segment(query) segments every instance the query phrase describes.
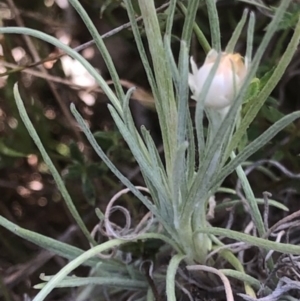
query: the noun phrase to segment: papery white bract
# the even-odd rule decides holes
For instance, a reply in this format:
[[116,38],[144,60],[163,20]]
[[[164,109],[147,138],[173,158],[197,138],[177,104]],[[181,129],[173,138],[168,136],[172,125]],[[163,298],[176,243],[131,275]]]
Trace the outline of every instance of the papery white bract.
[[192,57],[191,58],[191,62],[192,74],[189,74],[188,82],[193,95],[192,96],[193,99],[198,100],[200,94],[213,66],[217,60],[219,55],[221,55],[220,61],[215,74],[210,85],[208,92],[205,96],[204,103],[205,107],[221,110],[230,106],[245,77],[247,70],[241,55],[237,53],[236,54],[223,52],[219,54],[216,50],[212,49],[208,54],[202,67],[198,69]]

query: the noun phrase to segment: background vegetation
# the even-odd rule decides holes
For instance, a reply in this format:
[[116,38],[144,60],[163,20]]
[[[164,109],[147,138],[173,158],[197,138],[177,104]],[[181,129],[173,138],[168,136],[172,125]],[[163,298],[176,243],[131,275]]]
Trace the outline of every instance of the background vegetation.
[[[56,167],[63,176],[68,189],[77,208],[90,230],[97,222],[94,208],[104,209],[108,201],[122,186],[103,163],[95,155],[69,111],[69,106],[72,101],[88,123],[97,140],[118,168],[136,185],[144,184],[136,163],[113,123],[107,109],[107,98],[81,66],[53,47],[37,39],[14,35],[1,35],[0,40],[1,45],[0,78],[0,215],[23,227],[85,249],[89,247],[85,239],[74,223],[48,170],[19,117],[12,92],[14,83],[18,81],[20,91],[30,117]],[[152,106],[152,98],[144,71],[137,52],[131,30],[125,25],[129,20],[120,0],[81,0],[83,5],[102,35],[120,26],[120,30],[104,40],[116,66],[125,90],[134,85],[138,87],[130,102],[135,121],[138,126],[145,125],[151,132],[159,149],[161,150],[161,138],[156,114]],[[256,197],[263,198],[263,192],[268,191],[272,197],[289,208],[289,213],[272,207],[269,212],[269,223],[273,224],[289,214],[299,211],[300,125],[299,120],[285,129],[265,147],[253,156],[246,169]],[[39,282],[39,273],[52,274],[66,264],[65,260],[39,248],[0,227],[0,297],[7,301],[24,300],[25,295],[32,297],[37,293],[31,286]],[[24,26],[37,29],[54,36],[75,48],[92,40],[86,28],[72,7],[62,0],[6,0],[0,3],[0,16],[4,26]],[[245,136],[250,142],[281,117],[300,108],[300,69],[299,50],[272,96],[267,101]],[[219,0],[218,4],[223,46],[227,43],[246,6],[254,11],[257,19],[254,46],[258,46],[271,17],[269,11],[241,1]],[[285,49],[299,15],[300,5],[294,1],[266,52],[258,73],[262,83],[269,77]],[[238,206],[231,210],[230,217],[225,209],[216,211],[212,224],[223,227],[231,223],[231,229],[241,230],[248,221],[240,221],[244,211]],[[92,43],[80,51],[99,71],[106,80],[110,80],[103,60]],[[138,221],[146,209],[129,194],[121,199],[122,204],[129,207]],[[175,28],[172,43],[174,54],[179,51],[179,42],[184,16],[178,11],[175,17]],[[206,9],[200,8],[197,17],[197,22],[208,39],[210,35]],[[162,31],[164,30],[167,11],[166,1],[156,1]],[[205,54],[194,37],[191,53],[199,64],[204,61]],[[239,198],[239,183],[234,175],[226,179],[226,186],[237,190],[237,195],[229,196],[233,201]],[[71,300],[70,291],[58,290],[52,293],[51,300]],[[147,245],[137,250],[146,258],[151,258],[155,245]],[[236,50],[245,53],[246,31],[237,45]],[[220,192],[215,199],[221,203],[228,195]],[[77,274],[86,275],[88,270],[80,267]],[[277,5],[276,1],[264,1],[268,6]],[[299,238],[290,236],[294,243],[299,243]],[[191,100],[190,107],[192,111],[194,104]],[[255,273],[260,273],[257,264]],[[209,298],[218,298],[213,293]],[[265,166],[263,170],[257,166]]]

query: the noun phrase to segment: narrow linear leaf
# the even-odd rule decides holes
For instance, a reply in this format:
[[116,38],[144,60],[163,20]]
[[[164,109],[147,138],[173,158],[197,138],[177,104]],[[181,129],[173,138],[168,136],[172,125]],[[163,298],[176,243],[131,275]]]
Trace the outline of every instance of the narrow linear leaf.
[[[182,191],[182,186],[186,186],[187,185],[185,171],[186,173],[186,163],[185,156],[188,145],[188,141],[186,141],[180,145],[177,150],[173,167],[172,180],[172,195],[174,207],[178,210],[180,203],[179,204],[180,197],[185,198],[185,196],[181,195]],[[177,218],[179,213],[175,213],[175,218]]]
[[108,108],[120,132],[130,148],[131,151],[143,172],[155,186],[162,196],[163,194],[167,202],[166,192],[167,188],[163,186],[163,183],[158,179],[161,178],[156,175],[159,171],[158,167],[147,159],[143,155],[139,148],[136,145],[135,141],[133,140],[132,133],[128,131],[128,130],[124,123],[116,111],[113,107],[109,105]]
[[13,157],[27,157],[28,154],[23,153],[16,150],[12,148],[8,147],[2,139],[0,139],[0,153],[6,156]]
[[212,48],[219,52],[221,51],[221,40],[220,27],[218,14],[216,6],[216,1],[206,0],[206,4],[209,17],[210,30],[211,34],[211,40]]
[[300,255],[300,246],[290,244],[273,242],[266,239],[256,237],[246,234],[231,230],[214,227],[206,228],[199,229],[194,233],[203,233],[222,236],[246,243],[250,245],[258,247],[267,250],[272,250],[286,254],[291,254]]
[[[91,258],[98,254],[127,243],[129,242],[124,240],[118,239],[114,239],[101,244],[94,247],[82,254],[78,257],[69,263],[58,272],[45,286],[36,296],[32,301],[43,301],[54,288],[70,273],[75,269]],[[176,245],[172,240],[165,236],[161,234],[153,233],[149,233],[145,234],[142,234],[135,240],[160,239],[174,247],[175,250],[180,251]]]
[[166,25],[165,35],[168,37],[168,41],[169,45],[171,43],[171,39],[172,31],[174,20],[174,16],[176,8],[176,4],[177,0],[171,0],[168,9],[168,15]]
[[136,44],[138,51],[146,73],[149,84],[150,84],[151,90],[156,100],[159,99],[158,91],[153,72],[148,59],[147,56],[146,51],[144,47],[140,32],[137,23],[134,9],[131,0],[126,0],[124,1],[126,6],[128,16],[131,23],[131,29],[132,29]]
[[97,154],[103,161],[107,166],[124,185],[131,190],[132,193],[152,212],[159,220],[164,226],[166,230],[170,233],[172,233],[172,229],[168,224],[161,216],[152,202],[139,191],[116,167],[109,159],[101,148],[97,143],[93,135],[88,127],[82,117],[76,109],[74,104],[71,104],[71,111],[74,116],[79,124],[91,145]]
[[[188,1],[188,5],[187,9],[180,1],[176,1],[181,10],[184,14],[185,15],[183,28],[181,40],[185,42],[188,51],[189,51],[191,39],[192,37],[193,29],[196,23],[195,22],[197,12],[199,5],[199,0],[192,0]],[[205,48],[210,48],[209,44],[208,43],[203,35],[201,40],[205,43]],[[185,49],[181,47],[179,56],[182,56],[182,51],[185,51]],[[199,33],[202,33],[201,29]]]
[[183,143],[186,138],[187,128],[187,122],[189,107],[189,87],[188,83],[189,71],[189,57],[188,48],[185,42],[181,41],[181,50],[179,58],[179,64],[178,71],[180,75],[178,95],[178,114],[177,137],[177,142],[179,145]]
[[154,73],[159,95],[159,99],[157,100],[161,105],[156,107],[161,127],[161,131],[164,148],[164,152],[167,174],[170,175],[175,154],[173,147],[176,143],[177,137],[177,122],[178,118],[172,79],[172,75],[171,71],[168,67],[168,61],[164,47],[160,28],[155,8],[154,1],[150,1],[138,0],[145,27],[146,36],[153,65]]
[[218,183],[224,181],[225,177],[232,173],[238,166],[246,160],[259,149],[263,147],[267,143],[279,132],[295,120],[300,117],[300,111],[297,111],[286,116],[274,124],[260,136],[247,146],[241,153],[237,155],[235,159],[231,161],[223,168],[217,178],[214,182],[212,186]]
[[125,96],[121,85],[119,77],[109,52],[103,41],[103,39],[95,26],[85,10],[78,0],[69,0],[70,3],[76,11],[77,11],[81,18],[84,22],[86,26],[93,38],[97,47],[101,54],[105,62],[114,84],[118,98],[122,100]]
[[[179,98],[178,95],[179,95],[180,87],[181,76],[178,74],[180,74],[174,57],[171,46],[168,42],[168,36],[165,36],[164,40],[164,44],[167,60],[169,70],[170,69],[172,76],[174,84],[176,91],[175,95]],[[178,98],[177,101],[178,103]]]
[[167,300],[170,301],[176,301],[175,288],[175,280],[176,272],[178,268],[180,263],[186,256],[181,254],[176,254],[178,255],[173,256],[168,266],[166,278],[166,290]]
[[[142,134],[145,140],[151,161],[152,165],[156,167],[159,172],[157,172],[157,176],[160,182],[166,182],[167,178],[162,160],[161,159],[158,151],[152,137],[151,136],[149,131],[143,126],[142,125],[141,130]],[[168,188],[165,184],[164,190]]]
[[[229,153],[236,148],[240,141],[242,137],[264,103],[281,78],[287,67],[291,61],[297,49],[299,44],[300,34],[300,17],[299,19],[293,35],[287,47],[285,53],[281,57],[281,58],[267,83],[256,98],[252,105],[249,108],[237,131],[234,135],[230,144]],[[281,2],[285,5],[285,1]]]
[[[230,207],[232,207],[240,204],[240,205],[244,204],[239,200],[234,200],[232,201],[224,202],[220,204],[218,204],[215,208],[216,211],[220,211]],[[283,204],[277,201],[273,200],[268,200],[268,203],[269,205],[285,211],[289,211],[289,208],[287,207]],[[264,199],[258,198],[256,198],[256,202],[260,205],[263,205],[264,203]]]
[[248,275],[243,272],[233,270],[229,269],[220,269],[221,272],[225,274],[224,275],[235,278],[235,279],[248,283],[256,289],[260,289],[261,287],[261,282],[253,277]]
[[[205,53],[207,54],[211,49],[211,47],[209,43],[204,34],[196,22],[195,20],[193,23],[193,29],[199,43],[202,47]],[[187,9],[182,3],[178,1],[177,4],[184,16],[187,21],[187,17],[190,16],[190,13],[188,13]],[[191,11],[195,11],[192,6],[190,10]],[[189,32],[188,25],[187,28],[186,32],[188,33]],[[182,39],[184,39],[184,34],[183,32]],[[199,5],[197,3],[196,5],[197,9]],[[190,4],[191,0],[189,3]],[[187,42],[187,39],[186,40]]]
[[[245,276],[248,276],[245,272],[243,265],[239,259],[230,251],[225,249],[220,251],[220,256],[221,256],[229,263],[235,268],[235,270]],[[253,297],[257,296],[256,295],[253,289],[249,284],[250,283],[244,280],[244,288],[247,294]]]
[[238,40],[240,37],[242,31],[247,19],[248,14],[248,10],[246,8],[243,13],[243,15],[241,19],[237,25],[226,47],[225,52],[230,53],[234,52],[234,49]]
[[68,208],[74,219],[90,243],[96,245],[95,241],[90,234],[90,233],[85,225],[73,203],[71,198],[65,186],[61,177],[50,158],[45,149],[34,127],[29,118],[22,100],[18,90],[18,86],[19,85],[15,84],[13,89],[14,95],[19,112],[21,118],[24,124],[27,129],[30,136],[31,136],[39,150],[53,177],[59,190],[60,191],[65,202]]
[[[7,229],[9,231],[20,237],[37,245],[64,258],[72,260],[77,257],[84,253],[84,251],[78,248],[51,238],[42,235],[26,229],[22,228],[18,226],[1,216],[0,217],[0,225]],[[87,261],[84,264],[92,267],[96,265],[100,260],[96,258],[92,258]]]
[[[262,216],[259,209],[258,205],[256,201],[255,196],[248,179],[241,165],[240,165],[236,167],[236,172],[241,183],[241,185],[245,194],[250,210],[251,217],[254,224],[258,231],[259,234],[262,238],[266,231]],[[233,151],[231,158],[233,161],[236,157],[236,156]]]
[[[144,289],[148,287],[147,283],[143,281],[128,279],[124,278],[110,277],[65,277],[67,278],[63,280],[56,285],[56,288],[71,287],[75,287],[91,285],[103,285],[107,287],[117,287],[126,289],[130,290],[131,289],[137,290],[135,289]],[[34,286],[35,289],[42,289],[45,285],[45,283],[41,283]],[[51,277],[47,277],[49,282],[53,278]]]

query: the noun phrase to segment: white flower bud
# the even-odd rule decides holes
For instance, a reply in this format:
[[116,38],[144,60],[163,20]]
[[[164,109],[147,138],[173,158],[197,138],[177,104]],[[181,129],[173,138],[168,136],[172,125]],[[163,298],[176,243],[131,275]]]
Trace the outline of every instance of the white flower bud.
[[[246,74],[247,70],[243,60],[240,54],[236,53],[235,54],[222,52],[221,55],[220,61],[207,93],[205,96],[204,105],[209,108],[221,110],[230,106],[241,86]],[[198,100],[200,94],[212,68],[217,59],[219,54],[216,50],[211,50],[208,54],[202,67],[198,69],[192,57],[191,62],[192,74],[189,74],[188,82],[193,95],[192,98]]]

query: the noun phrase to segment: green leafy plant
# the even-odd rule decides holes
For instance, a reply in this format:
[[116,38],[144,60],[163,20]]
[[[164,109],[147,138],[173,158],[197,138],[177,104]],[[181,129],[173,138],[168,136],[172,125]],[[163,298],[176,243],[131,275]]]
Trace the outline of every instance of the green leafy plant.
[[[218,275],[224,284],[227,300],[234,300],[228,276],[243,280],[247,300],[254,298],[258,280],[246,274],[238,259],[218,237],[223,236],[263,249],[263,254],[275,251],[286,254],[300,255],[300,247],[292,244],[274,242],[268,239],[269,233],[246,175],[241,165],[280,131],[300,117],[300,112],[294,112],[278,120],[260,136],[236,153],[237,148],[243,140],[248,127],[282,76],[297,48],[300,36],[300,20],[296,25],[290,42],[273,72],[262,87],[254,87],[256,73],[265,50],[278,27],[290,2],[286,0],[281,2],[253,58],[252,48],[255,18],[254,14],[245,12],[223,53],[220,38],[219,21],[215,1],[206,0],[211,32],[211,48],[194,20],[200,0],[190,0],[186,8],[181,1],[170,0],[164,37],[162,35],[153,0],[138,0],[144,24],[152,65],[147,56],[137,23],[135,11],[130,0],[124,1],[127,10],[136,44],[147,75],[159,120],[164,149],[163,161],[148,130],[143,126],[140,133],[134,124],[128,104],[134,87],[124,93],[115,67],[102,39],[78,0],[68,0],[84,21],[105,61],[114,84],[115,93],[97,71],[78,53],[54,38],[39,31],[26,28],[0,28],[0,34],[23,34],[39,38],[61,49],[82,64],[90,73],[110,100],[108,107],[114,121],[140,168],[146,187],[136,187],[117,169],[98,143],[86,123],[72,103],[71,110],[86,137],[100,158],[127,188],[112,198],[105,212],[96,211],[100,221],[95,231],[104,226],[107,241],[98,245],[93,234],[89,232],[78,213],[60,177],[42,144],[25,110],[17,84],[14,88],[14,95],[22,119],[48,166],[74,218],[91,245],[91,249],[85,251],[22,229],[0,216],[0,224],[18,235],[71,260],[68,264],[54,276],[40,278],[46,282],[35,287],[41,289],[34,300],[43,301],[54,288],[90,285],[111,286],[110,294],[117,294],[127,290],[133,290],[141,300],[155,300],[155,291],[139,268],[145,257],[145,252],[141,251],[128,263],[122,257],[122,252],[132,256],[134,248],[121,249],[123,245],[135,242],[161,240],[169,254],[174,254],[166,269],[158,269],[153,277],[159,283],[164,282],[168,301],[176,300],[176,272],[183,261],[189,270],[204,271]],[[245,195],[250,215],[258,234],[256,237],[228,229],[217,228],[210,225],[207,216],[213,204],[213,195],[220,190],[224,179],[235,170]],[[207,61],[213,53],[213,62],[203,81],[200,91],[196,91],[199,79],[197,67],[192,65],[195,80],[194,91],[189,83],[189,53],[193,30],[208,54]],[[226,56],[230,56],[227,80],[232,81],[232,94],[228,104],[221,108],[208,104],[208,97],[217,98],[222,91],[217,91],[211,96],[210,88],[214,83]],[[136,227],[131,227],[130,211],[122,207],[113,205],[119,196],[130,191],[150,210]],[[237,83],[237,65],[233,64],[234,49],[245,23],[249,16],[248,27],[247,48],[245,56],[245,74],[241,81]],[[178,62],[173,55],[171,45],[173,20],[177,5],[186,13],[182,32]],[[228,270],[215,268],[213,259],[207,260],[210,252],[216,252],[228,263],[235,268]],[[92,266],[91,275],[85,278],[67,276],[81,265]],[[115,210],[120,210],[125,216],[125,227],[121,228],[110,221],[110,214]],[[193,120],[188,109],[190,87],[196,102],[195,119]],[[274,266],[271,255],[265,258],[270,269]],[[208,128],[205,136],[203,116],[208,117]],[[158,245],[155,252],[159,253],[164,248]],[[266,293],[271,292],[267,286]]]

